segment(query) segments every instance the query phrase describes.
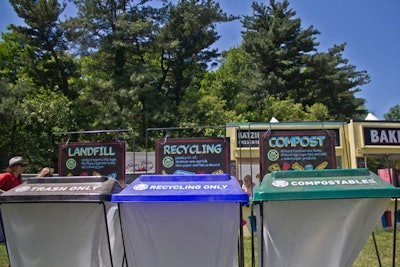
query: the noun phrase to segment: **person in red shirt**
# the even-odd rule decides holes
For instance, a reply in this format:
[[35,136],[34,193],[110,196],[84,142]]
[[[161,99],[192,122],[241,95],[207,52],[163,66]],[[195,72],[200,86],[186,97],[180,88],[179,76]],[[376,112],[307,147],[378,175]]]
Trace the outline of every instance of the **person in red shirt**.
[[[7,191],[21,184],[22,182],[22,174],[24,171],[27,164],[22,157],[18,156],[14,157],[9,160],[9,165],[5,173],[0,174],[0,194],[3,192]],[[4,243],[5,241],[5,236],[3,230],[1,214],[1,209],[0,211],[0,243]]]
[[0,190],[5,191],[7,191],[21,184],[22,182],[22,174],[24,171],[27,164],[21,156],[17,156],[12,158],[9,160],[9,165],[5,173],[0,174]]

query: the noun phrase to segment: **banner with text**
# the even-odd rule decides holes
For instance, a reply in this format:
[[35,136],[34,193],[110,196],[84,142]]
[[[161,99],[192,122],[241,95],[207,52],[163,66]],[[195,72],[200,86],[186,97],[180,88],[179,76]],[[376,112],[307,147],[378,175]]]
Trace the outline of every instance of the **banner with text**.
[[59,146],[59,176],[106,176],[118,180],[121,184],[125,185],[125,142],[121,141],[116,142],[96,143],[61,143]]
[[160,139],[156,140],[156,173],[161,174],[207,174],[230,173],[230,168],[229,160],[230,154],[230,138],[178,138],[176,139]]
[[[237,130],[236,133],[236,145],[238,148],[240,147],[244,148],[249,147],[259,147],[260,136],[261,136],[267,132],[267,130],[263,130],[254,129],[250,130]],[[332,134],[334,138],[334,142],[335,146],[341,146],[341,143],[339,129],[325,129],[325,131],[327,131],[331,134]],[[294,130],[292,130],[278,130],[284,132],[290,132]]]
[[300,130],[298,131],[273,131],[265,133],[260,137],[260,141],[261,145],[260,152],[261,170],[264,175],[270,172],[280,170],[302,170],[325,169],[330,169],[335,168],[335,157],[334,136],[329,132],[324,130],[318,131],[320,130]]
[[393,128],[363,127],[363,135],[364,145],[375,146],[400,146],[400,128]]
[[126,159],[125,160],[126,164],[125,165],[125,173],[128,174],[151,174],[155,172],[155,152],[126,152],[125,155]]

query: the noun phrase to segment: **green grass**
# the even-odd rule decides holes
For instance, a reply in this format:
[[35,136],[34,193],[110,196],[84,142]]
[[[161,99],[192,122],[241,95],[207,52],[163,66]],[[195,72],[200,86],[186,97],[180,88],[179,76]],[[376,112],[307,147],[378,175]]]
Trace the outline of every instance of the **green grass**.
[[[376,231],[375,236],[379,252],[382,267],[388,267],[392,266],[392,255],[393,235],[393,231]],[[374,267],[379,266],[372,237],[371,235],[354,263],[353,267]],[[245,237],[244,240],[245,267],[252,267],[252,262],[251,237]],[[8,267],[8,259],[5,245],[3,243],[0,247],[0,267]],[[400,266],[400,231],[397,231],[396,238],[397,236],[396,251],[396,266]],[[254,266],[258,267],[257,258],[257,250],[256,247],[254,253],[256,262]],[[255,247],[257,242],[255,238]]]
[[9,264],[6,248],[7,247],[3,244],[1,244],[0,247],[0,267],[6,267],[10,266],[7,264]]
[[[375,237],[378,249],[382,267],[388,267],[392,266],[393,237],[393,231],[375,231]],[[354,263],[352,267],[374,267],[379,266],[375,249],[373,241],[372,235],[371,235],[361,251],[358,257]],[[395,266],[400,266],[400,231],[396,231],[396,249]]]
[[[379,253],[380,261],[382,267],[392,267],[393,236],[393,231],[381,231],[375,231],[375,237]],[[375,267],[379,266],[379,265],[372,236],[371,234],[367,241],[353,265],[353,267]],[[251,237],[245,237],[244,240],[245,267],[253,267],[251,257],[252,253],[251,248]],[[395,266],[400,266],[400,231],[396,231],[396,251]],[[258,267],[257,254],[257,248],[255,243],[255,262],[254,266]]]

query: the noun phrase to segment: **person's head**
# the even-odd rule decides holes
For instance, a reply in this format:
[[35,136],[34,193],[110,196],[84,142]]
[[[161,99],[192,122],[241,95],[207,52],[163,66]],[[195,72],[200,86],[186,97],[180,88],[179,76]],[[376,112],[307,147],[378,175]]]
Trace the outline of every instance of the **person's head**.
[[24,171],[27,165],[28,165],[21,156],[17,156],[12,158],[9,160],[9,165],[7,169],[11,172],[15,174],[17,176],[21,175]]
[[249,187],[250,186],[252,185],[252,179],[250,175],[246,175],[245,177],[244,175],[243,181],[245,185]]
[[38,177],[52,177],[54,173],[54,169],[49,167],[43,167],[45,168],[41,168],[43,169],[39,172]]

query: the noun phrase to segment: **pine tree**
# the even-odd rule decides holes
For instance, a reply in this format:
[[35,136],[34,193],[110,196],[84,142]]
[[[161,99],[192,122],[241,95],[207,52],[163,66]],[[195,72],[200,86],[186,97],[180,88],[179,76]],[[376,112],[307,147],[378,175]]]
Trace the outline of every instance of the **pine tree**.
[[278,100],[293,99],[295,103],[301,103],[304,109],[316,103],[321,103],[327,107],[331,119],[339,119],[343,120],[365,114],[364,100],[354,96],[360,90],[359,86],[369,83],[369,77],[365,71],[357,71],[354,66],[348,64],[348,60],[344,58],[342,54],[346,44],[333,46],[327,53],[318,52],[316,38],[319,32],[311,26],[303,30],[301,26],[301,19],[295,17],[296,13],[290,8],[287,0],[280,2],[271,0],[268,6],[254,2],[252,6],[254,11],[253,16],[244,16],[243,25],[245,29],[243,33],[243,48],[253,60],[254,68],[259,75],[254,75],[255,78],[245,90],[250,97],[249,101],[259,104],[255,105],[260,113],[265,107],[262,103],[262,99],[271,96]]

